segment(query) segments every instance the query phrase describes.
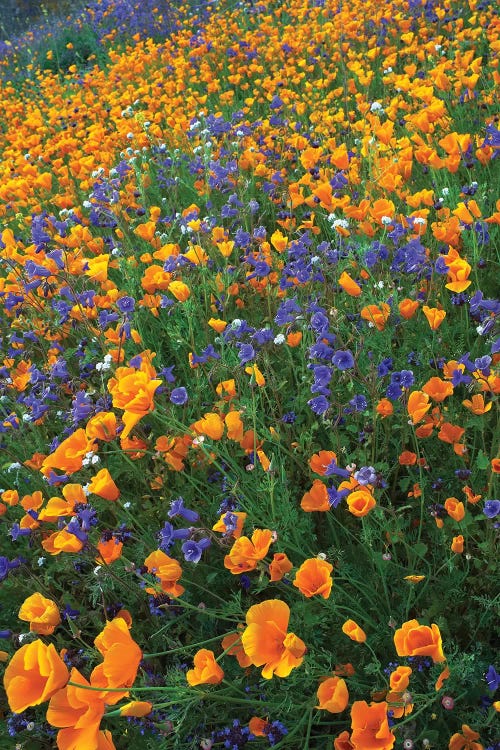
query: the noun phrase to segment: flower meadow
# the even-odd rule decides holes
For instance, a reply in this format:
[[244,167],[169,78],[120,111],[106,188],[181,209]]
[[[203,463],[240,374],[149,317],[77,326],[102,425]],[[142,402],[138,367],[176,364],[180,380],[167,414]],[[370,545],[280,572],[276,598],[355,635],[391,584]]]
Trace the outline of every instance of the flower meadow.
[[498,660],[499,398],[500,22],[497,5],[484,0],[269,0],[178,5],[153,0],[101,0],[60,20],[54,17],[1,45],[0,210],[0,649],[0,747],[33,750],[217,749],[360,750],[499,750],[500,664]]

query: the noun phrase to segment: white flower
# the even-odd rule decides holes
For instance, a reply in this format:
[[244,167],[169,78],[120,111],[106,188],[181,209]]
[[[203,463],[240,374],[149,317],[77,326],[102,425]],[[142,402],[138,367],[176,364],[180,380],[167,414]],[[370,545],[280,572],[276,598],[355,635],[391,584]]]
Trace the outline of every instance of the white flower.
[[391,217],[386,216],[382,216],[381,219],[382,224],[386,226],[392,224],[393,220]]
[[41,567],[43,566],[45,562],[45,558],[43,557],[39,557],[37,561],[38,566]]
[[276,345],[280,345],[284,343],[285,341],[285,337],[284,335],[280,333],[274,338],[274,342]]
[[382,104],[376,101],[374,102],[373,102],[370,108],[371,113],[372,112],[383,111],[383,109]]

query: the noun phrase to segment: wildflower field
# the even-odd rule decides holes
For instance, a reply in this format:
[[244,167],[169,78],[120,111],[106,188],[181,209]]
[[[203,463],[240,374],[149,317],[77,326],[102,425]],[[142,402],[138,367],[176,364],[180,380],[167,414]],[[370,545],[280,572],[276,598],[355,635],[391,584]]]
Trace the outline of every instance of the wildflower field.
[[0,748],[34,750],[259,750],[498,750],[499,519],[500,269],[500,15],[490,0],[235,0],[174,6],[165,0],[91,0],[67,17],[47,14],[40,26],[0,43],[0,674]]

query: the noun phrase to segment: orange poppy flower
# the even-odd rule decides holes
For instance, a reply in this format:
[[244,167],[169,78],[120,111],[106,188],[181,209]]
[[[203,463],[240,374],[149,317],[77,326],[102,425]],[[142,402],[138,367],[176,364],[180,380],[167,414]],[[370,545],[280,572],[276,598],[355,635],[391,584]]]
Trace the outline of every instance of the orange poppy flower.
[[362,291],[361,287],[356,283],[348,273],[344,271],[338,279],[338,283],[346,293],[350,296],[357,297],[361,295]]
[[162,381],[154,378],[151,373],[151,368],[139,369],[127,367],[121,367],[116,370],[115,376],[108,381],[108,389],[112,396],[114,407],[123,410],[122,420],[125,427],[119,438],[125,439],[137,423],[154,408],[153,396],[157,388],[161,385]]
[[413,424],[416,424],[423,419],[424,416],[431,406],[428,395],[419,390],[410,393],[407,406],[408,412]]
[[451,750],[483,750],[483,745],[476,741],[481,736],[467,725],[465,723],[462,727],[462,733],[455,733],[450,739],[448,748]]
[[184,302],[190,297],[191,293],[190,289],[184,282],[177,280],[169,282],[167,289],[179,302]]
[[432,377],[426,382],[422,388],[422,391],[432,398],[435,402],[442,402],[444,399],[453,394],[454,389],[452,383],[446,380],[443,380],[438,377]]
[[92,493],[110,501],[115,501],[120,497],[120,492],[107,468],[103,468],[92,478],[88,486],[88,490]]
[[89,439],[99,439],[105,442],[109,442],[115,438],[117,425],[116,415],[112,412],[99,412],[92,417],[87,423],[85,430],[86,434]]
[[202,684],[217,684],[221,682],[224,677],[224,672],[215,660],[214,654],[211,650],[205,649],[201,649],[194,655],[194,668],[187,671],[186,676],[187,681],[190,686]]
[[317,692],[317,696],[319,704],[316,708],[327,711],[331,713],[341,713],[347,707],[349,700],[349,694],[345,680],[337,676],[326,678],[319,686]]
[[395,737],[389,728],[387,714],[388,707],[386,702],[374,703],[369,704],[364,701],[355,701],[352,706],[351,711],[351,725],[352,729],[351,740],[352,744],[355,749],[378,750],[390,750],[394,747]]
[[51,698],[47,711],[47,720],[51,725],[60,729],[57,736],[57,747],[61,750],[73,750],[86,747],[98,748],[99,727],[105,708],[104,701],[100,692],[87,689],[92,686],[75,667],[71,672],[70,681],[82,686],[68,685],[54,694]]
[[394,411],[394,408],[390,400],[386,398],[381,398],[377,404],[376,408],[376,412],[383,418],[385,418],[392,415]]
[[96,546],[99,554],[96,558],[96,562],[100,564],[104,563],[109,565],[116,560],[119,559],[122,553],[123,543],[113,537],[109,540],[104,542],[100,541]]
[[464,504],[454,497],[450,497],[445,500],[444,507],[451,518],[458,522],[462,521],[465,516],[465,509]]
[[[246,668],[252,664],[251,658],[247,656],[243,648],[241,641],[241,633],[230,633],[222,639],[222,649],[229,655],[235,656],[241,668]],[[243,627],[242,625],[237,627]]]
[[83,547],[83,542],[78,539],[75,535],[68,532],[63,528],[60,532],[55,532],[47,538],[42,541],[42,547],[48,552],[53,555],[57,555],[63,552],[72,553],[78,553]]
[[410,667],[402,666],[398,666],[395,671],[392,672],[390,676],[390,684],[391,690],[398,691],[402,692],[402,691],[406,690],[409,684],[409,678],[412,673],[412,669]]
[[213,440],[218,440],[222,437],[224,430],[224,422],[218,414],[214,413],[206,413],[203,418],[192,425],[192,429],[196,431],[197,434],[201,435],[205,435],[209,437]]
[[474,414],[481,415],[487,413],[492,407],[492,402],[485,404],[484,398],[482,394],[476,394],[472,396],[471,400],[467,399],[462,401],[463,405]]
[[292,568],[294,566],[285,553],[275,553],[269,566],[270,580],[272,582],[281,580]]
[[4,685],[11,710],[16,713],[21,713],[29,707],[38,705],[47,700],[67,683],[69,676],[68,669],[58,654],[53,644],[47,646],[40,640],[35,640],[16,651],[5,670],[4,677]]
[[362,628],[353,620],[349,619],[343,624],[342,628],[342,632],[348,636],[352,640],[359,643],[364,643],[367,638],[366,634]]
[[491,461],[491,469],[493,473],[500,473],[500,458],[493,458]]
[[406,298],[399,302],[398,307],[399,312],[402,317],[406,319],[411,319],[414,315],[419,306],[419,302]]
[[312,455],[309,461],[309,466],[314,473],[324,476],[328,467],[332,461],[337,462],[337,458],[336,454],[332,451],[326,450],[322,450],[317,453]]
[[224,566],[234,574],[238,574],[250,571],[256,568],[258,561],[263,559],[267,554],[272,541],[272,532],[268,530],[257,529],[253,532],[251,540],[245,536],[239,537],[235,542],[230,552],[224,559]]
[[256,666],[263,666],[262,675],[265,679],[270,679],[275,674],[280,677],[287,677],[293,669],[301,665],[306,648],[304,642],[294,634],[287,632],[290,613],[288,605],[280,600],[273,599],[264,601],[251,607],[248,611],[246,617],[247,626],[242,635],[242,644],[246,654],[250,657],[252,664]]
[[453,538],[451,546],[451,550],[456,554],[462,554],[464,550],[464,539],[463,535],[459,535],[455,537],[453,537]]
[[378,331],[383,331],[386,323],[390,315],[391,310],[390,306],[382,302],[380,306],[374,305],[369,305],[362,308],[360,314],[362,318],[370,323],[377,328]]
[[86,454],[97,450],[97,445],[93,440],[88,438],[84,429],[79,428],[61,443],[54,452],[45,458],[42,464],[41,471],[45,476],[49,476],[51,468],[56,468],[68,474],[71,474],[81,469],[83,464],[83,460]]
[[327,489],[321,480],[314,480],[311,489],[303,495],[300,505],[305,512],[324,511],[330,510],[330,506]]
[[458,443],[466,430],[460,427],[447,422],[443,422],[439,431],[437,437],[444,442],[452,444]]
[[255,363],[251,365],[246,367],[245,368],[245,372],[250,375],[251,375],[253,379],[258,387],[263,387],[267,384],[265,378],[257,365]]
[[227,437],[238,442],[242,440],[244,432],[244,426],[240,416],[241,412],[234,410],[236,411],[231,411],[225,416],[224,420],[227,430]]
[[18,614],[19,619],[30,622],[30,631],[35,632],[41,635],[48,635],[52,634],[57,626],[61,623],[61,619],[58,606],[54,601],[46,598],[37,591],[23,602]]
[[445,657],[443,653],[441,635],[438,627],[435,623],[430,626],[420,625],[416,619],[414,619],[404,623],[394,634],[394,640],[395,646],[398,656],[430,656],[436,664],[445,661]]
[[357,517],[365,517],[376,505],[376,501],[372,494],[366,489],[364,488],[350,493],[347,497],[346,501],[350,512]]
[[422,309],[432,331],[433,330],[437,330],[442,323],[446,315],[446,311],[436,308],[431,308],[425,305],[424,305]]
[[307,598],[317,595],[321,595],[326,600],[330,595],[333,582],[331,575],[333,568],[331,564],[324,560],[317,558],[306,559],[296,573],[293,585],[298,588],[303,595]]
[[400,455],[398,460],[400,465],[406,465],[410,466],[415,464],[417,459],[417,455],[411,451],[405,450]]
[[[182,574],[182,570],[180,565],[177,560],[171,558],[161,550],[156,550],[149,555],[144,562],[148,572],[153,573],[160,582],[162,591],[172,596],[177,597],[181,595],[185,590],[183,586],[177,583]],[[156,593],[154,589],[150,588],[146,588],[146,592],[152,594]]]
[[[94,669],[91,676],[91,681],[94,686],[108,688],[129,687],[134,683],[142,656],[142,652],[137,643],[132,639],[127,622],[121,617],[116,617],[111,621],[107,622],[100,634],[94,640],[95,646],[104,657],[103,662]],[[108,696],[105,703],[112,703]]]

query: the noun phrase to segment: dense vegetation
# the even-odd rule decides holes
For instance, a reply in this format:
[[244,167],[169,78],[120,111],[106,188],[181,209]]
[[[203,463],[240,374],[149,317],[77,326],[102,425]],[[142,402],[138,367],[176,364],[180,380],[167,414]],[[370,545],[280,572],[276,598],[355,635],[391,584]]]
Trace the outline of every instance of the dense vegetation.
[[495,4],[482,0],[307,0],[223,2],[173,8],[165,1],[93,0],[64,19],[48,14],[44,24],[1,43],[0,222],[0,657],[3,675],[1,747],[34,750],[285,748],[292,750],[498,750],[497,714],[498,530],[500,343],[498,324],[500,18]]

